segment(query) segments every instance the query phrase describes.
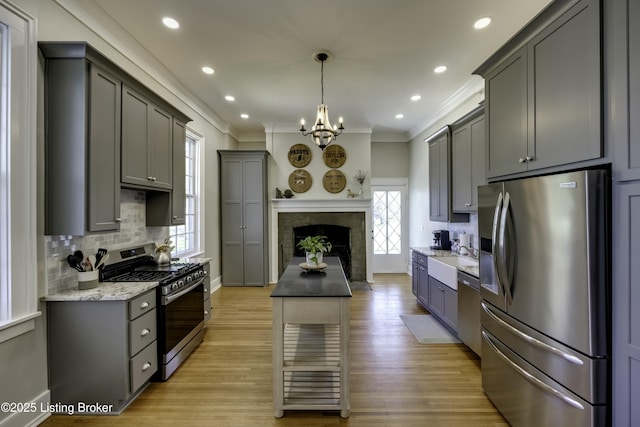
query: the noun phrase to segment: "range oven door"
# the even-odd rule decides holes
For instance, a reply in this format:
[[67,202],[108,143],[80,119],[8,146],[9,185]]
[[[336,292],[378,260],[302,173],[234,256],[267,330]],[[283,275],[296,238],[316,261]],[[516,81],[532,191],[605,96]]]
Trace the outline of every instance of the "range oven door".
[[175,294],[162,297],[160,302],[159,331],[159,351],[161,355],[161,363],[167,364],[196,336],[201,332],[204,326],[203,297],[205,279],[201,278]]

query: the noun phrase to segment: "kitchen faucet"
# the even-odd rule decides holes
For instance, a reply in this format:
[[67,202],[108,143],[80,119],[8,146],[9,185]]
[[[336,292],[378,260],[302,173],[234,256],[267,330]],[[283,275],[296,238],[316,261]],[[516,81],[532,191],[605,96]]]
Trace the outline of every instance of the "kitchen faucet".
[[462,245],[458,247],[458,253],[460,253],[460,251],[463,247],[464,248],[468,250],[471,257],[476,258],[478,257],[478,250],[471,247],[469,247],[465,245]]

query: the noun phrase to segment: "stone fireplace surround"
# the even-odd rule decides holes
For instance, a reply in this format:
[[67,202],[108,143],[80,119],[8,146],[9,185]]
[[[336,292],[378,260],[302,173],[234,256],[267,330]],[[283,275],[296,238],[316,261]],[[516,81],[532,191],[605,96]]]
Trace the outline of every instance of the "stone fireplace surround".
[[345,226],[351,228],[351,280],[373,282],[371,263],[372,259],[372,251],[371,240],[365,237],[371,235],[371,199],[272,199],[271,204],[271,219],[270,282],[276,283],[284,267],[289,263],[293,253],[293,227],[315,224],[331,224]]

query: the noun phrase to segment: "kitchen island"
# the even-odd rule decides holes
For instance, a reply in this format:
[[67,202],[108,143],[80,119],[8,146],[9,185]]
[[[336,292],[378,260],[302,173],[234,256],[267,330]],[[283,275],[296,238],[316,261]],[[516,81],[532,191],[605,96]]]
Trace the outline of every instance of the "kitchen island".
[[348,418],[350,410],[349,395],[350,391],[349,366],[350,299],[352,295],[338,257],[325,257],[326,268],[318,271],[307,271],[299,266],[306,260],[300,257],[294,257],[279,280],[272,294],[273,330],[273,385],[275,418],[284,416],[284,410],[339,410],[341,417]]

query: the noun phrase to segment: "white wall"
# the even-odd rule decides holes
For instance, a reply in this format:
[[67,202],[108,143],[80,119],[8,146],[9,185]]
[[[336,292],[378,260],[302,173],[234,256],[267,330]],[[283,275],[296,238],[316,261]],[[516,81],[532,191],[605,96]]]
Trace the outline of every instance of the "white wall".
[[411,140],[409,144],[409,225],[410,247],[427,247],[433,244],[432,236],[432,230],[445,229],[470,233],[473,237],[472,244],[477,248],[477,215],[471,215],[471,222],[454,224],[429,221],[429,191],[428,184],[429,180],[428,167],[429,162],[428,153],[428,146],[423,140],[443,127],[456,121],[477,107],[484,98],[483,94],[479,94],[472,97],[435,122],[423,132]]
[[409,158],[410,144],[406,142],[373,142],[371,153],[371,176],[375,178],[393,178],[400,177],[405,178],[409,176]]
[[342,167],[338,168],[345,176],[347,180],[345,189],[339,193],[329,193],[323,186],[322,179],[325,173],[332,169],[324,164],[321,150],[311,141],[310,137],[304,137],[299,133],[273,133],[267,136],[267,148],[270,152],[270,198],[275,198],[275,187],[283,190],[289,188],[288,179],[291,173],[298,168],[291,165],[288,159],[288,152],[291,146],[302,143],[310,148],[312,155],[311,163],[302,169],[307,170],[312,178],[312,186],[306,193],[294,193],[296,198],[313,199],[330,199],[337,198],[342,199],[347,198],[347,189],[356,190],[360,186],[353,177],[359,169],[368,172],[364,187],[364,198],[370,198],[371,156],[371,135],[366,133],[342,133],[334,143],[342,146],[346,153],[346,162]]

